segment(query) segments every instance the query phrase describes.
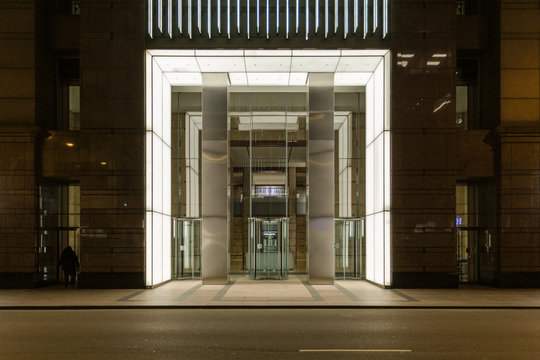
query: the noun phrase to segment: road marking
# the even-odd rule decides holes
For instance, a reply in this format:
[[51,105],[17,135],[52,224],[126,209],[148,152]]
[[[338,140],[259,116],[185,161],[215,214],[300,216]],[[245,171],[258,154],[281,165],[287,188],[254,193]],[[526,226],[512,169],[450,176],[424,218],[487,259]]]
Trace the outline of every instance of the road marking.
[[302,352],[395,352],[399,353],[412,352],[412,350],[408,349],[300,349],[297,351]]

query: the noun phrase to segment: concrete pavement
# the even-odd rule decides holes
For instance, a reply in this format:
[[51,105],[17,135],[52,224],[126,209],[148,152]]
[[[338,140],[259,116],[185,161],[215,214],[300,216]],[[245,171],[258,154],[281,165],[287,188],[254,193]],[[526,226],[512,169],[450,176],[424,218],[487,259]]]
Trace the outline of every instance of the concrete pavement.
[[287,281],[252,281],[244,276],[232,276],[229,285],[202,285],[201,280],[186,280],[172,281],[153,289],[89,289],[65,288],[61,285],[34,289],[0,289],[0,309],[95,308],[134,308],[231,307],[300,307],[329,308],[336,307],[359,308],[522,308],[540,309],[540,289],[503,289],[474,285],[465,285],[457,289],[384,289],[364,281],[346,280],[337,280],[334,285],[309,285],[304,276],[291,276]]

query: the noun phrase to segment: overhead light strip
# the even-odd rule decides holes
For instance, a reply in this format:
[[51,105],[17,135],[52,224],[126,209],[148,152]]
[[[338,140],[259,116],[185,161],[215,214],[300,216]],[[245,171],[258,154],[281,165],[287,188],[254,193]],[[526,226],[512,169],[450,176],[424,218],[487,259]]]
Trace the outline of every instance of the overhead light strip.
[[383,13],[383,39],[387,35],[389,30],[388,17],[388,0],[384,0]]
[[289,34],[289,29],[290,31],[289,24],[290,26],[289,18],[290,14],[289,13],[289,0],[286,0],[286,37],[288,40]]
[[335,0],[334,3],[334,34],[337,34],[338,26],[339,28],[339,0]]
[[202,9],[201,0],[197,0],[197,22],[198,26],[199,34],[202,34]]
[[158,0],[158,29],[159,29],[162,34],[163,32],[163,5],[162,0]]
[[316,0],[315,11],[315,33],[317,33],[319,28],[319,0]]
[[192,0],[188,0],[188,34],[190,39],[192,39]]
[[240,28],[241,30],[240,23],[240,0],[237,0],[236,8],[237,12],[237,33],[240,34]]
[[296,34],[298,34],[299,28],[299,16],[300,18],[299,11],[299,0],[296,0]]
[[279,34],[280,19],[279,14],[280,3],[279,0],[276,0],[276,34]]
[[329,0],[325,0],[325,17],[324,15],[325,21],[325,38],[327,38],[329,30],[329,18],[328,20],[329,14]]
[[172,39],[172,0],[167,0],[167,28],[169,37]]
[[231,10],[230,1],[232,0],[227,0],[227,35],[230,40],[230,24]]
[[211,0],[207,0],[207,26],[208,36],[210,40],[211,38]]
[[356,33],[359,25],[358,6],[358,1],[360,0],[354,0],[354,10],[353,8],[354,14],[354,28],[353,33]]
[[182,34],[182,9],[182,0],[177,0],[177,9],[178,7],[177,16],[177,24],[180,34]]
[[217,13],[216,11],[217,23],[218,33],[221,34],[221,0],[217,0]]
[[304,0],[306,1],[305,4],[305,26],[306,30],[305,39],[308,40],[309,36],[309,30],[310,26],[309,21],[309,0]]
[[349,31],[349,5],[348,0],[344,0],[344,38],[345,40]]
[[147,4],[148,8],[147,12],[148,16],[148,20],[147,18],[148,24],[148,28],[147,30],[150,37],[151,38],[153,38],[153,0],[148,0]]
[[378,0],[373,0],[373,32],[374,34],[377,30],[378,26]]
[[368,15],[369,11],[368,10],[368,0],[364,0],[363,15],[363,38],[365,39],[367,35],[368,29]]
[[[389,32],[389,0],[343,0],[343,10],[340,9],[340,0],[334,0],[334,7],[330,9],[330,0],[324,0],[324,14],[321,14],[321,0],[305,0],[304,6],[300,5],[300,0],[296,0],[295,21],[295,33],[299,34],[301,18],[304,14],[305,28],[305,40],[309,39],[311,29],[310,18],[310,6],[314,6],[314,34],[319,33],[320,26],[324,26],[324,37],[328,38],[330,22],[330,11],[333,10],[334,34],[340,33],[340,26],[343,26],[343,38],[357,34],[360,26],[360,16],[362,16],[363,26],[362,34],[364,39],[380,31],[380,36],[385,39]],[[188,33],[189,39],[193,39],[193,0],[188,0],[187,8],[183,8],[183,0],[177,0],[173,6],[173,0],[167,0],[166,4],[161,0],[147,0],[147,31],[150,38],[154,39],[154,17],[157,17],[157,28],[160,33],[173,39],[175,30],[173,16],[176,9],[178,34]],[[279,36],[280,30],[285,31],[285,38],[289,39],[290,31],[290,0],[285,0],[285,25],[281,20],[280,0],[266,0],[266,38],[270,39],[271,15],[271,6],[275,6],[275,33]],[[216,20],[211,19],[214,7],[211,0],[207,0],[207,13],[206,26],[208,33],[208,39],[212,38],[213,21],[217,24],[218,33],[222,35],[221,16],[221,0],[216,0]],[[197,28],[199,34],[203,35],[203,9],[202,0],[197,0],[196,6]],[[246,0],[246,38],[251,39],[251,0]],[[242,0],[236,0],[236,26],[238,35],[241,35],[241,16]],[[256,21],[257,33],[260,33],[261,19],[261,0],[256,0]],[[227,0],[227,36],[230,40],[231,32],[231,0]],[[305,8],[305,13],[301,14],[301,7]],[[320,23],[324,15],[324,25]],[[343,14],[343,21],[339,18]],[[380,30],[378,25],[383,25]],[[157,8],[157,15],[154,13]],[[183,18],[187,16],[187,21]],[[165,20],[167,25],[165,30]],[[284,25],[284,29],[279,28]]]

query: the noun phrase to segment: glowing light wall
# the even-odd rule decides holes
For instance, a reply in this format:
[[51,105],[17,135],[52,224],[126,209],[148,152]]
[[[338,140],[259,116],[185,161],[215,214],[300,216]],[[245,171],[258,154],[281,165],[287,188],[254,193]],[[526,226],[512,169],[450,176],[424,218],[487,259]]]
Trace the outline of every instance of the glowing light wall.
[[385,286],[391,286],[390,232],[390,147],[389,78],[390,58],[388,54],[381,60],[366,86],[366,279]]
[[148,53],[146,59],[146,191],[146,215],[145,219],[146,231],[146,286],[152,286],[171,279],[171,238],[170,234],[171,224],[171,114],[171,86],[156,62]]

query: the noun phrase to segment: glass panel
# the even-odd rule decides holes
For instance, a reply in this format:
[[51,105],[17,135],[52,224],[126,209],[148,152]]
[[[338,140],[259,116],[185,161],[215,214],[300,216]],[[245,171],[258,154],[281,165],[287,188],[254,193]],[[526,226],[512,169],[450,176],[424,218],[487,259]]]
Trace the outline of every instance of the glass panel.
[[284,218],[278,219],[271,219],[249,218],[249,238],[250,242],[249,249],[250,254],[249,259],[249,269],[250,279],[260,280],[261,279],[286,279],[288,275],[288,271],[287,267],[289,254],[287,250],[289,236],[288,231],[288,219]]
[[[251,258],[252,251],[250,247],[254,236],[264,237],[264,233],[245,236],[249,232],[255,231],[248,218],[258,218],[264,220],[286,218],[294,219],[287,226],[287,249],[281,253],[292,271],[305,271],[305,243],[306,183],[306,114],[307,98],[306,93],[265,92],[230,92],[229,97],[229,155],[230,161],[231,211],[234,215],[230,232],[230,273],[242,273],[249,269],[256,259]],[[260,255],[260,261],[270,261],[270,255]],[[301,263],[297,264],[296,259],[297,253],[302,255]],[[264,248],[264,238],[259,240]],[[284,230],[278,226],[278,232]]]
[[456,86],[456,129],[468,129],[468,86]]
[[69,95],[69,130],[80,130],[80,86],[69,86],[69,91],[68,89]]
[[191,219],[181,218],[173,222],[175,227],[173,231],[173,241],[175,248],[174,250],[175,256],[173,260],[173,277],[179,279],[185,278],[192,279],[199,279],[201,276],[201,218]]
[[363,225],[364,219],[335,219],[335,228],[336,234],[335,239],[335,275],[336,279],[359,279],[364,278],[365,248],[363,229]]

